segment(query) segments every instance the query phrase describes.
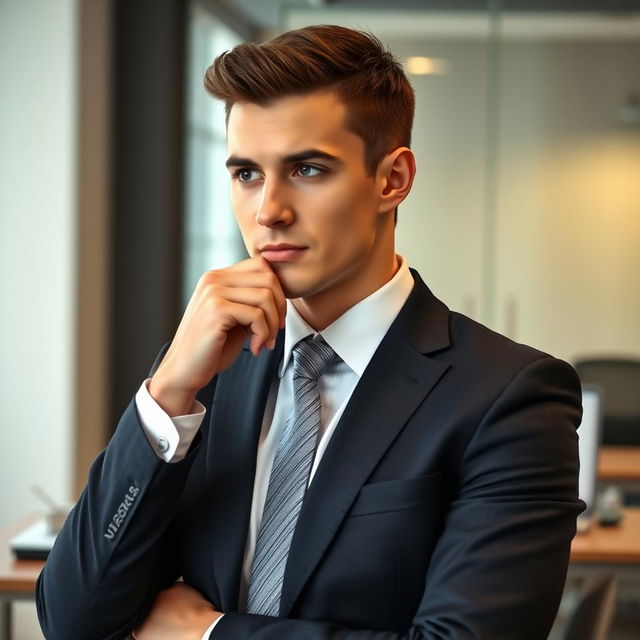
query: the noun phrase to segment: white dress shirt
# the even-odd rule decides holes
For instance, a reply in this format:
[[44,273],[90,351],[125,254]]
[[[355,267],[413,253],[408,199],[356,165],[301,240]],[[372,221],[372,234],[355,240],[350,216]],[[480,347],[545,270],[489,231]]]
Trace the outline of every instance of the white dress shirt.
[[[407,299],[414,282],[405,260],[398,255],[399,268],[393,278],[379,289],[352,307],[330,325],[319,333],[340,357],[342,361],[334,368],[320,377],[318,384],[321,400],[321,419],[319,439],[309,482],[311,482],[325,450],[353,391],[381,341]],[[276,447],[286,420],[293,409],[293,368],[291,358],[292,349],[299,341],[315,332],[304,320],[288,299],[285,327],[285,340],[283,358],[277,379],[273,381],[266,406],[259,441],[250,522],[245,550],[239,603],[241,611],[245,605],[252,563]],[[190,415],[171,418],[158,406],[148,392],[146,379],[136,395],[136,404],[141,423],[150,442],[159,457],[170,463],[183,459],[207,411],[200,402],[195,402]],[[206,640],[217,621],[202,636]]]

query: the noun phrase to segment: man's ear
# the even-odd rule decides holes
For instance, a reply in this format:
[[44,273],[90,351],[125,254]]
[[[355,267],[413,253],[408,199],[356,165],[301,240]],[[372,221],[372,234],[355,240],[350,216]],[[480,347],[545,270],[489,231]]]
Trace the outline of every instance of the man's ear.
[[414,154],[408,147],[399,147],[385,156],[379,163],[377,172],[380,183],[380,195],[379,212],[384,213],[395,210],[400,203],[405,199],[411,189],[416,170]]

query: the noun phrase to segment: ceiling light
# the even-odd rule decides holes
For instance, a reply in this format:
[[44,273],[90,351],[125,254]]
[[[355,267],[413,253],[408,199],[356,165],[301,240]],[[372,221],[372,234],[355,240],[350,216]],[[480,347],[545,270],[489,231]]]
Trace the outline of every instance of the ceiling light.
[[418,56],[415,56],[406,58],[405,65],[406,72],[413,75],[443,75],[448,73],[449,67],[448,61],[446,59]]

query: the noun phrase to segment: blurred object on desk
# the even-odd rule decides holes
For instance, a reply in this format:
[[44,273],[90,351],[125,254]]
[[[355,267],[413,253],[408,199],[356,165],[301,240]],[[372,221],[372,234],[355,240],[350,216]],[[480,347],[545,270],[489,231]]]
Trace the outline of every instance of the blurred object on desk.
[[598,478],[600,486],[605,486],[609,484],[615,484],[623,491],[625,506],[640,507],[640,446],[605,446],[600,448],[598,463]]
[[[41,533],[45,534],[53,534],[53,538],[60,531],[71,509],[71,506],[62,505],[57,502],[39,485],[32,485],[31,492],[47,506],[48,510],[46,516],[46,530]],[[37,533],[40,535],[39,528]]]
[[597,507],[597,515],[598,521],[601,526],[614,526],[618,524],[622,518],[623,495],[620,489],[614,485],[609,485],[602,490],[598,496]]
[[603,432],[602,441],[603,445],[627,446],[640,446],[640,360],[629,358],[584,358],[575,362],[575,367],[583,383],[598,385],[602,387],[604,393],[603,414]]
[[45,560],[54,544],[57,534],[51,531],[48,518],[41,518],[10,539],[9,544],[11,550],[18,559],[28,559]]
[[[604,563],[628,567],[633,564],[637,565],[633,568],[637,573],[640,568],[640,509],[634,508],[622,508],[622,521],[616,526],[602,526],[595,523],[591,530],[583,535],[577,536],[572,540],[570,561],[572,565],[587,563]],[[640,583],[640,572],[637,577]]]
[[585,510],[579,514],[577,521],[577,531],[581,533],[588,530],[595,516],[597,500],[597,485],[598,455],[601,438],[602,412],[602,392],[600,387],[594,385],[582,384],[582,402],[583,410],[582,419],[578,430],[579,458],[580,462],[579,477],[579,498],[585,502]]

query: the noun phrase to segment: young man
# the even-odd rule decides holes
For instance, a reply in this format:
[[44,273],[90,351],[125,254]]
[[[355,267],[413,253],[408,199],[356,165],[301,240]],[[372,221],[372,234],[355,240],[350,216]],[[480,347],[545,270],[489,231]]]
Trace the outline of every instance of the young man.
[[580,419],[580,384],[569,365],[509,340],[446,308],[394,251],[396,208],[409,193],[416,168],[409,146],[414,94],[401,68],[372,36],[339,27],[321,26],[289,32],[264,45],[244,44],[218,58],[206,74],[206,86],[227,105],[229,167],[234,211],[251,258],[229,268],[202,275],[175,336],[121,420],[114,437],[92,467],[87,486],[58,539],[38,584],[38,611],[47,639],[121,638],[132,630],[138,640],[255,638],[268,639],[372,638],[545,639],[559,603],[578,511],[576,427]]

